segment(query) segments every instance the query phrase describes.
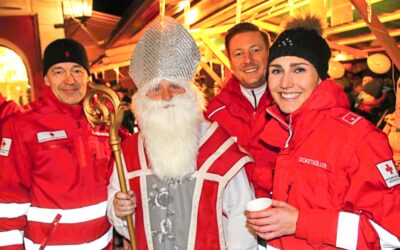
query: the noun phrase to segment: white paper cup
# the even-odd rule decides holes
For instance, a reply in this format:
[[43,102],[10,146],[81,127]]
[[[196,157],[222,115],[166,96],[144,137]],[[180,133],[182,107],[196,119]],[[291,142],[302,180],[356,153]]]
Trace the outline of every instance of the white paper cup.
[[266,209],[272,205],[272,200],[268,198],[257,198],[259,199],[255,199],[248,202],[246,206],[246,210],[249,211],[258,211]]

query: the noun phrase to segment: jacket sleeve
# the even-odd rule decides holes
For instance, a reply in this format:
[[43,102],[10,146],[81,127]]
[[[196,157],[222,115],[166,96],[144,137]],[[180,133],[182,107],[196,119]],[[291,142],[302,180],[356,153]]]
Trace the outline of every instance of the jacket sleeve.
[[340,211],[300,211],[296,232],[296,237],[305,238],[310,243],[318,244],[319,243],[333,245],[340,248],[349,249],[392,249],[400,247],[400,227],[398,223],[398,218],[400,218],[400,178],[395,168],[392,158],[392,153],[387,141],[386,136],[382,133],[373,131],[364,138],[356,149],[348,165],[347,173],[349,181],[348,191],[344,195],[343,209]]
[[223,195],[223,205],[224,217],[223,221],[225,241],[229,250],[244,250],[257,249],[257,243],[256,238],[249,230],[246,225],[245,208],[248,201],[254,199],[254,193],[250,186],[244,169],[242,168],[228,183]]
[[0,153],[0,249],[23,249],[23,234],[26,221],[27,212],[30,206],[29,191],[31,185],[29,176],[31,168],[29,158],[29,152],[21,139],[22,133],[18,133],[12,128],[16,127],[12,119],[2,125]]
[[[248,164],[246,164],[245,169],[249,180],[252,184],[255,190],[255,194],[257,198],[262,197],[270,197],[271,195],[273,179],[273,170],[275,166],[277,155],[277,150],[275,151],[271,148],[262,148],[263,146],[260,141],[254,140],[249,147],[248,151],[253,158],[255,162]],[[254,145],[259,144],[261,145]]]
[[6,101],[4,97],[3,97],[0,92],[0,121],[3,121],[11,115],[19,111],[19,106],[13,101]]

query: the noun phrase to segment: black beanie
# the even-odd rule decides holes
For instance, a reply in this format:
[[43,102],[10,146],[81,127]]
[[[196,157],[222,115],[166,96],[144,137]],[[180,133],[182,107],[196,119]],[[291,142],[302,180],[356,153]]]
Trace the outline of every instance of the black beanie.
[[80,65],[85,68],[88,74],[90,75],[89,64],[86,52],[84,48],[81,44],[74,40],[70,39],[57,39],[51,43],[47,46],[44,52],[43,63],[43,75],[45,76],[50,67],[58,63],[67,62],[74,62]]
[[288,28],[277,37],[270,49],[268,60],[269,64],[276,58],[284,56],[296,56],[304,59],[311,63],[317,71],[321,80],[328,78],[327,70],[328,71],[329,60],[331,56],[331,51],[326,41],[318,34],[318,30],[323,28],[321,26],[313,28],[315,27],[313,25],[317,24],[321,25],[318,18],[312,16],[293,20],[291,24],[293,28]]

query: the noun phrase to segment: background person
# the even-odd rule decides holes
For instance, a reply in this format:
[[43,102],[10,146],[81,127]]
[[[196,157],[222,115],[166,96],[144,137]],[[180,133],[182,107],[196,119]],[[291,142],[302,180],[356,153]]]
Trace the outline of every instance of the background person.
[[328,63],[331,53],[328,44],[321,36],[321,28],[320,19],[313,17],[294,19],[278,37],[270,49],[269,64],[268,87],[277,105],[266,110],[273,118],[267,125],[262,136],[264,142],[281,147],[274,173],[273,196],[273,208],[257,212],[247,212],[248,224],[256,231],[257,235],[269,241],[267,249],[306,249],[384,249],[400,248],[400,229],[397,219],[400,215],[400,179],[392,159],[392,154],[386,135],[365,119],[349,111],[348,99],[342,89],[327,76]]
[[132,111],[132,98],[126,95],[122,97],[121,101],[125,102],[126,104],[125,110],[123,116],[122,124],[121,124],[124,128],[128,130],[130,134],[136,133],[138,129],[136,124],[135,117]]
[[202,116],[204,99],[192,81],[201,56],[195,42],[188,31],[172,17],[166,17],[162,20],[157,19],[147,28],[139,41],[131,59],[130,74],[138,89],[133,98],[134,111],[141,131],[131,136],[122,145],[123,160],[126,167],[126,175],[131,191],[129,195],[119,192],[117,176],[114,171],[109,190],[109,217],[118,232],[128,238],[127,227],[122,216],[134,215],[136,239],[139,249],[241,249],[257,249],[256,240],[246,226],[244,212],[246,204],[254,196],[247,179],[243,166],[251,160],[249,156],[240,151],[234,140],[215,123],[206,122]]
[[89,65],[84,47],[76,41],[69,39],[58,39],[48,45],[44,52],[43,71],[45,85],[43,98],[26,106],[23,112],[12,116],[3,126],[2,135],[2,145],[0,153],[0,246],[4,249],[42,249],[48,247],[55,249],[111,249],[112,228],[106,216],[107,198],[107,186],[109,171],[110,150],[108,144],[109,137],[106,131],[94,130],[88,122],[83,112],[82,101],[86,93],[89,79]]
[[267,88],[266,76],[267,70],[267,62],[269,46],[269,35],[261,30],[256,26],[250,23],[244,22],[233,26],[228,32],[225,39],[225,44],[226,52],[230,62],[233,75],[219,94],[209,102],[205,115],[208,120],[215,121],[231,135],[237,139],[238,144],[245,148],[254,157],[255,163],[246,165],[246,171],[251,182],[253,183],[257,196],[269,196],[272,188],[272,170],[275,163],[276,151],[261,144],[259,140],[259,135],[266,123],[266,108],[273,102]]
[[[0,91],[0,126],[1,128],[1,124],[11,115],[15,113],[19,110],[19,107],[13,100],[7,101],[1,93]],[[1,133],[1,129],[0,131]]]

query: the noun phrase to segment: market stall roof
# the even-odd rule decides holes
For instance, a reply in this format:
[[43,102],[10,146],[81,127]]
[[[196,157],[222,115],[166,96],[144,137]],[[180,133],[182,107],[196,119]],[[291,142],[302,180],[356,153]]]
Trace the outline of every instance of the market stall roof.
[[[190,31],[197,40],[204,60],[225,64],[229,64],[223,56],[223,39],[226,31],[235,24],[238,20],[252,22],[270,33],[273,39],[280,30],[280,24],[293,14],[309,12],[326,16],[327,26],[325,34],[333,51],[333,56],[341,55],[344,61],[366,58],[370,54],[384,50],[382,43],[371,31],[366,22],[362,18],[358,10],[352,6],[350,0],[332,0],[328,1],[312,0],[227,0],[192,0],[190,4],[190,13],[194,15],[190,21]],[[86,24],[78,29],[86,29],[86,32],[75,32],[70,36],[81,41],[90,48],[96,46],[89,54],[93,69],[104,69],[127,65],[135,45],[142,33],[143,28],[159,14],[159,1],[149,0],[138,1],[134,0],[130,6],[116,24],[110,32],[110,26],[106,26],[108,37],[97,38],[97,34],[102,33],[92,28],[91,17]],[[400,0],[370,0],[372,13],[376,14],[386,30],[377,32],[388,32],[396,46],[400,48]],[[174,17],[185,24],[183,1],[173,0],[166,0],[166,7],[165,14]],[[370,10],[367,5],[365,12]]]

